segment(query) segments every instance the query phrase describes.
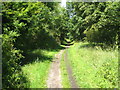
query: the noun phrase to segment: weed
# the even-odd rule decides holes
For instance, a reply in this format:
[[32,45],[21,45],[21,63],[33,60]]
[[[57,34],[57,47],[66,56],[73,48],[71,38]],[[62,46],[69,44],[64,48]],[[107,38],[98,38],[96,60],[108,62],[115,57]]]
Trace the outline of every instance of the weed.
[[[118,54],[117,50],[103,50],[99,47],[90,47],[91,46],[93,45],[87,45],[87,43],[82,43],[82,42],[74,45],[70,48],[68,50],[68,57],[71,62],[71,65],[73,69],[73,73],[75,76],[78,83],[81,88],[117,88],[118,86]],[[90,46],[88,47],[86,46]]]

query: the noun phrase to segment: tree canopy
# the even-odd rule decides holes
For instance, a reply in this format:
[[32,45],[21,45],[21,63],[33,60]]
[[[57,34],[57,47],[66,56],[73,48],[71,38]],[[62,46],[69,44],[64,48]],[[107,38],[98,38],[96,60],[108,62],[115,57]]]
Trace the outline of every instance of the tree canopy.
[[68,42],[77,41],[87,41],[91,43],[100,44],[103,46],[109,46],[114,48],[118,47],[119,43],[119,37],[118,33],[120,33],[120,3],[116,2],[79,2],[81,3],[71,2],[67,3],[67,5],[66,9],[61,7],[60,6],[58,2],[3,2],[2,7],[2,30],[3,32],[1,36],[3,40],[2,43],[3,55],[2,59],[3,63],[3,87],[13,87],[15,88],[24,87],[24,85],[18,85],[21,81],[20,74],[13,75],[13,73],[15,73],[19,72],[21,68],[20,67],[24,61],[26,57],[26,51],[30,51],[29,50],[38,48],[43,49],[49,49],[47,50],[58,48],[60,44],[65,44],[66,46]]

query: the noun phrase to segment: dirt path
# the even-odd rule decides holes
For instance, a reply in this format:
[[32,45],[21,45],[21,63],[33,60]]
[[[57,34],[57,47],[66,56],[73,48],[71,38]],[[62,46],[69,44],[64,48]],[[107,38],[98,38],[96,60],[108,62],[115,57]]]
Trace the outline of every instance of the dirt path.
[[55,55],[55,58],[54,58],[50,68],[49,74],[47,82],[47,87],[50,88],[62,88],[62,83],[61,85],[62,81],[61,78],[60,65],[60,61],[63,53],[66,49],[65,55],[64,53],[64,59],[66,66],[69,78],[70,84],[71,84],[71,88],[79,88],[77,84],[73,75],[72,69],[69,62],[68,57],[67,53],[68,54],[67,48],[71,47],[70,46],[66,46],[66,48],[65,50],[61,50],[58,54]]
[[47,87],[50,88],[62,88],[61,79],[60,65],[60,62],[62,54],[64,51],[65,50],[61,50],[58,54],[56,54],[54,59],[53,60],[49,74],[47,82]]

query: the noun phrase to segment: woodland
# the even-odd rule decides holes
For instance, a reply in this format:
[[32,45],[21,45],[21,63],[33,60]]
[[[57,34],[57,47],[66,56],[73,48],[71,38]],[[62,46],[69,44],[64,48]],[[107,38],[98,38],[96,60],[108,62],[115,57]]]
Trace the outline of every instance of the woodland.
[[[68,53],[67,57],[70,61],[70,66],[72,67],[73,73],[75,77],[79,87],[82,88],[118,88],[119,79],[118,68],[118,55],[119,55],[118,51],[120,39],[119,40],[120,26],[120,2],[66,2],[66,7],[61,7],[59,2],[4,2],[0,5],[2,5],[2,12],[0,15],[2,15],[2,34],[0,34],[0,38],[2,38],[2,42],[0,46],[2,46],[2,87],[5,88],[47,88],[46,81],[45,81],[48,75],[48,72],[53,59],[54,55],[58,53],[61,49],[65,49],[65,53]],[[60,67],[62,71],[63,82],[63,88],[71,88],[69,83],[68,76],[65,65],[64,58],[62,58]],[[65,46],[69,46],[71,48],[66,49]]]

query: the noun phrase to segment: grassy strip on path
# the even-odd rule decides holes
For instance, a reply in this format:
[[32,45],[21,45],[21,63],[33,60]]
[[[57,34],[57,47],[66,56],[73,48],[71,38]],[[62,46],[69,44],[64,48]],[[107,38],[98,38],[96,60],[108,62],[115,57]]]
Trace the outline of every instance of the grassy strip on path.
[[68,59],[70,60],[72,68],[73,68],[73,74],[76,78],[78,85],[82,88],[118,88],[118,51],[116,50],[102,50],[99,46],[91,47],[92,45],[87,44],[89,43],[83,43],[81,42],[74,45],[68,49]]
[[[50,51],[38,49],[36,50],[35,50],[32,52],[30,52],[34,55],[38,55],[38,57],[34,60],[35,61],[29,64],[24,65],[22,68],[22,70],[24,74],[28,81],[26,84],[26,88],[47,88],[46,81],[48,76],[48,72],[50,67],[51,61],[52,60],[54,56],[58,51]],[[39,56],[39,54],[41,54],[44,56]]]
[[61,62],[61,67],[60,65],[61,71],[62,84],[63,87],[61,88],[71,88],[71,87],[68,75],[65,62],[64,60],[64,56],[66,51],[64,51],[62,55]]

